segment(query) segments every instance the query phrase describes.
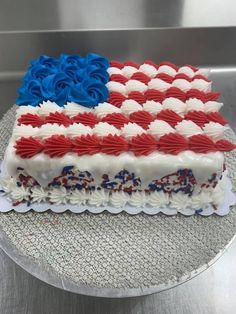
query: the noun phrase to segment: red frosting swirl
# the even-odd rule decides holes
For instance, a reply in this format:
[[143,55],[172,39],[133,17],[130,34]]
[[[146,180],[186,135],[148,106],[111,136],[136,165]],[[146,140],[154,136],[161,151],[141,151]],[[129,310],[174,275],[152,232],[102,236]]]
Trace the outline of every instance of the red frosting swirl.
[[129,117],[130,122],[135,123],[139,125],[145,129],[147,129],[150,123],[153,121],[153,117],[149,112],[145,111],[138,111],[130,114]]
[[115,106],[119,108],[126,99],[126,97],[122,94],[118,92],[111,92],[109,98],[108,102]]
[[175,133],[168,133],[170,134],[166,134],[160,137],[159,142],[159,147],[160,151],[164,152],[164,153],[176,155],[181,152],[188,149],[188,142],[186,138],[179,134]]
[[209,122],[209,118],[208,117],[204,112],[200,111],[194,111],[196,110],[188,112],[185,116],[184,119],[193,121],[195,123],[201,127],[203,127],[205,123],[207,123]]
[[174,79],[183,79],[189,81],[187,82],[191,82],[193,80],[185,74],[183,73],[179,73],[175,75]]
[[165,73],[159,73],[154,77],[160,79],[170,84],[173,82],[173,77]]
[[110,113],[112,114],[107,114],[106,116],[102,118],[102,122],[106,122],[115,127],[119,129],[123,127],[126,123],[127,125],[129,121],[129,119],[125,117],[125,116],[120,113]]
[[44,118],[36,114],[27,113],[27,114],[22,114],[18,120],[18,125],[24,124],[25,125],[31,125],[33,127],[39,127],[44,124]]
[[192,81],[195,79],[201,79],[206,81],[207,82],[211,82],[209,79],[204,76],[200,74],[195,75],[192,79]]
[[186,93],[184,92],[180,89],[176,87],[169,87],[171,88],[167,89],[166,94],[166,98],[171,97],[177,98],[178,99],[182,101],[185,101],[186,99]]
[[154,89],[150,89],[148,90],[144,93],[144,94],[147,100],[152,100],[157,102],[161,102],[165,99],[165,95],[164,93]]
[[227,140],[222,139],[222,140],[217,141],[215,144],[216,150],[224,152],[232,151],[232,150],[236,149],[236,145]]
[[122,84],[125,84],[128,80],[126,77],[120,74],[112,74],[110,77],[110,81],[113,81],[118,82]]
[[157,64],[150,60],[146,60],[145,59],[144,64],[146,64],[150,65],[156,68],[157,70],[159,66]]
[[202,134],[198,134],[190,137],[189,138],[189,148],[193,151],[197,153],[205,153],[212,152],[216,151],[215,145],[211,138],[210,138],[206,135]]
[[85,154],[92,155],[100,152],[101,148],[101,141],[97,136],[87,134],[89,135],[83,135],[79,137],[76,137],[74,141],[74,146],[73,151],[77,153],[79,155],[87,155]]
[[43,146],[40,142],[40,141],[32,137],[21,137],[21,138],[17,140],[15,145],[14,147],[16,150],[16,154],[20,156],[21,158],[25,159],[30,158],[41,152],[43,150]]
[[144,95],[145,94],[140,93],[142,92],[135,91],[133,91],[129,93],[127,98],[130,99],[137,101],[140,105],[141,104],[145,103],[146,99]]
[[64,114],[59,112],[52,113],[51,111],[47,117],[46,115],[45,122],[46,123],[55,123],[61,125],[65,125],[63,126],[68,127],[71,123],[71,119]]
[[224,117],[220,114],[217,112],[211,112],[207,114],[207,117],[210,121],[220,123],[218,124],[224,125],[228,124],[228,121],[224,119]]
[[205,97],[205,93],[197,89],[189,89],[191,90],[187,91],[186,95],[186,99],[195,98],[196,98],[204,102],[206,101]]
[[137,68],[135,69],[139,69],[140,66],[138,66],[140,65],[130,60],[126,60],[128,61],[125,61],[124,65],[127,66],[131,66]]
[[120,62],[115,60],[111,60],[113,61],[110,61],[110,67],[115,67],[121,69],[123,69],[124,65]]
[[171,67],[176,71],[178,71],[179,67],[173,63],[172,63],[168,61],[164,61],[160,63],[159,66],[159,67],[165,65]]
[[123,152],[128,151],[129,147],[128,143],[123,136],[113,135],[109,134],[109,135],[104,137],[102,140],[101,148],[101,152],[106,154],[113,155],[117,156]]
[[80,113],[73,117],[73,122],[77,123],[81,123],[86,126],[94,127],[99,121],[99,120],[93,113],[83,112],[85,113]]
[[173,127],[179,122],[181,122],[183,120],[181,116],[180,116],[172,110],[167,109],[159,112],[156,117],[158,120],[162,120],[168,123]]
[[210,93],[206,93],[205,96],[205,100],[208,101],[215,101],[219,98],[220,94],[219,92],[208,92]]
[[158,144],[156,140],[152,135],[143,133],[143,134],[133,137],[130,142],[130,149],[136,156],[147,155],[157,150],[158,146]]
[[198,68],[194,67],[193,65],[187,64],[185,66],[190,68],[191,69],[195,72],[198,71]]
[[47,138],[44,142],[44,153],[48,155],[53,158],[54,157],[63,157],[66,153],[71,152],[73,147],[72,142],[71,140],[63,135],[52,135],[51,137]]
[[138,72],[134,73],[131,77],[131,79],[140,81],[141,82],[145,84],[149,84],[147,83],[149,82],[151,78],[145,74],[141,72]]

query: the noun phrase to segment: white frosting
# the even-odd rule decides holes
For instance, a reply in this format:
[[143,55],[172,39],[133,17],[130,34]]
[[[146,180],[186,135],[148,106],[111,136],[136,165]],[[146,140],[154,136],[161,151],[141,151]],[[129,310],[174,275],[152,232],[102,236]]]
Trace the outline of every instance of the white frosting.
[[65,187],[61,187],[59,188],[54,188],[50,189],[49,196],[50,201],[53,203],[58,204],[56,205],[62,204],[66,204],[68,199],[67,196],[68,196],[67,191]]
[[117,208],[123,207],[129,202],[130,198],[129,194],[125,193],[122,191],[115,191],[117,192],[112,192],[110,196],[110,201],[111,205]]
[[80,105],[76,103],[70,102],[72,103],[68,103],[64,106],[64,110],[65,114],[69,116],[70,117],[77,115],[79,113],[90,112],[91,110],[91,108],[88,108],[84,106]]
[[148,89],[147,85],[137,80],[130,79],[127,83],[126,81],[125,87],[126,85],[126,93],[128,94],[133,91],[138,91],[142,93],[146,91]]
[[34,114],[38,114],[39,107],[36,107],[29,105],[25,106],[19,106],[16,111],[16,118],[19,118],[21,115],[29,113]]
[[62,107],[58,106],[55,102],[47,101],[40,104],[39,110],[38,108],[38,113],[41,115],[46,116],[50,114],[51,113],[57,112],[61,112],[63,109]]
[[13,129],[13,133],[12,135],[14,139],[16,139],[20,137],[28,137],[32,136],[37,137],[39,133],[39,128],[35,127],[33,127],[30,125],[19,125],[21,126],[16,125]]
[[187,66],[182,66],[184,67],[180,67],[178,71],[178,73],[182,73],[187,75],[188,77],[192,78],[195,74],[195,73],[191,68]]
[[29,189],[23,186],[18,187],[20,186],[15,185],[14,188],[12,185],[11,190],[11,191],[10,195],[13,200],[17,202],[20,202],[24,200],[28,200],[29,196]]
[[158,102],[151,100],[146,101],[143,105],[143,109],[148,112],[154,115],[155,115],[161,111],[162,109],[162,104]]
[[166,91],[166,90],[172,86],[172,85],[158,78],[155,78],[151,80],[148,83],[148,87],[151,89],[156,89],[162,92]]
[[113,74],[119,74],[123,75],[123,74],[122,70],[116,67],[109,67],[107,70],[108,74],[111,76]]
[[120,132],[117,128],[112,125],[109,124],[105,122],[99,122],[98,125],[97,123],[93,129],[93,133],[97,135],[97,136],[101,136],[101,137],[105,136],[109,134],[113,135],[117,134],[118,136],[120,133]]
[[131,205],[135,207],[144,207],[146,204],[146,196],[144,191],[136,191],[131,194],[129,202],[130,204]]
[[210,92],[211,90],[211,82],[208,82],[202,79],[194,79],[192,82],[192,87],[201,91],[206,92]]
[[223,105],[223,103],[221,103],[214,101],[209,101],[207,102],[206,102],[204,106],[205,110],[205,112],[218,112],[221,108]]
[[107,89],[108,87],[109,92],[118,92],[122,94],[126,94],[126,86],[124,84],[114,81],[109,81],[106,85]]
[[170,205],[168,205],[172,208],[179,210],[187,208],[190,206],[190,197],[188,195],[178,192],[180,193],[172,193],[171,196],[170,201]]
[[175,132],[175,129],[170,126],[167,122],[160,120],[155,120],[149,124],[148,133],[149,133],[153,135],[157,135],[156,136],[160,137],[166,134],[173,133]]
[[206,191],[202,191],[202,192],[196,195],[193,195],[191,198],[191,204],[190,206],[195,209],[199,209],[210,206],[211,201],[211,197],[210,192]]
[[163,109],[168,109],[172,110],[178,114],[183,115],[185,113],[186,109],[186,104],[180,100],[176,98],[172,97],[168,97],[170,98],[166,98],[162,103]]
[[122,127],[121,132],[122,130],[122,135],[126,138],[128,139],[133,137],[139,134],[146,133],[146,131],[140,126],[135,123],[128,122],[130,123],[127,124],[123,126],[125,127]]
[[163,191],[158,191],[160,192],[155,191],[155,192],[150,193],[147,198],[147,203],[153,207],[160,208],[165,207],[169,202],[169,197],[168,193],[164,193]]
[[74,205],[85,205],[89,197],[89,194],[84,191],[86,190],[79,190],[75,189],[77,190],[73,190],[69,196],[69,202]]
[[180,134],[186,137],[189,137],[198,134],[202,134],[203,132],[201,128],[196,124],[192,121],[188,120],[184,120],[180,122],[175,126],[176,131]]
[[159,73],[165,73],[171,76],[175,76],[177,72],[176,71],[175,69],[167,65],[163,65],[159,67],[157,71],[157,75]]
[[204,111],[205,106],[203,102],[200,100],[195,98],[191,98],[186,101],[186,111]]
[[46,202],[48,195],[48,191],[39,186],[36,186],[31,188],[31,192],[32,202],[40,203],[41,202]]
[[106,206],[109,200],[109,194],[102,189],[100,190],[96,190],[92,193],[90,195],[88,202],[90,205],[97,206]]
[[39,128],[38,136],[44,138],[46,138],[56,134],[59,135],[66,135],[67,131],[67,128],[65,126],[56,124],[57,123],[51,124],[52,123],[48,123],[43,125]]
[[134,100],[130,99],[126,100],[122,103],[122,104],[120,108],[120,109],[124,114],[128,115],[134,112],[138,111],[143,110],[143,108],[139,103]]
[[198,69],[195,73],[195,75],[199,75],[198,74],[205,76],[207,78],[208,77],[210,73],[210,69],[206,68],[202,68]]
[[123,70],[122,68],[122,73],[125,77],[129,78],[135,73],[139,70],[138,69],[132,66],[124,66]]
[[210,122],[206,124],[205,124],[203,128],[205,134],[209,136],[216,141],[224,138],[224,133],[228,128],[218,123],[214,122]]
[[147,64],[142,64],[139,69],[139,71],[145,74],[151,78],[156,77],[154,76],[158,73],[155,67],[151,65]]
[[172,86],[176,87],[180,89],[185,92],[191,89],[192,88],[192,84],[186,80],[184,79],[176,79],[172,82]]
[[95,106],[94,112],[96,116],[97,115],[100,119],[101,118],[107,115],[107,114],[116,113],[121,113],[121,109],[109,103],[104,102],[104,103],[99,104],[96,108]]
[[74,123],[67,128],[66,129],[67,136],[72,138],[83,135],[91,134],[93,133],[92,129],[88,126],[86,126],[80,123]]

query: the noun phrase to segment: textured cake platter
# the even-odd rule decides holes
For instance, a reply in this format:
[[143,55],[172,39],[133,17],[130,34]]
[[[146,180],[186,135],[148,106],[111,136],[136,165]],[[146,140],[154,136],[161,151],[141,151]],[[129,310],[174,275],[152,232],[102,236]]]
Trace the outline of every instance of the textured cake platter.
[[[42,213],[29,212],[24,214],[13,212],[0,214],[0,244],[3,250],[20,266],[40,279],[54,286],[77,293],[105,297],[125,297],[149,294],[173,287],[190,279],[209,267],[215,260],[219,258],[233,240],[236,233],[236,206],[234,206],[228,215],[223,217],[215,215],[206,218],[199,215],[188,217],[181,215],[167,216],[160,214],[153,216],[142,214],[132,216],[125,213],[114,215],[105,212],[95,215],[87,212],[76,214],[69,212],[58,214],[49,211]],[[8,141],[14,121],[14,107],[3,118],[0,123],[1,158]],[[232,182],[235,190],[236,184],[236,152],[227,154],[226,160]],[[235,135],[230,130],[228,136],[231,140],[236,141]]]

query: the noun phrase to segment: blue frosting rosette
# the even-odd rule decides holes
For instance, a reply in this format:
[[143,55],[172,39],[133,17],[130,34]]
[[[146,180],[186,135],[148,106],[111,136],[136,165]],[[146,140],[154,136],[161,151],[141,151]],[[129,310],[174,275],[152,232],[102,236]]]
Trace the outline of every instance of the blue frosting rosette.
[[45,101],[49,100],[56,103],[60,106],[64,106],[68,102],[74,102],[87,107],[93,107],[107,100],[109,95],[106,85],[109,79],[108,71],[109,63],[107,59],[95,53],[88,53],[85,58],[78,55],[63,54],[58,58],[54,58],[46,56],[41,56],[37,59],[32,61],[31,64],[22,80],[22,84],[18,91],[17,105],[29,105],[36,106]]

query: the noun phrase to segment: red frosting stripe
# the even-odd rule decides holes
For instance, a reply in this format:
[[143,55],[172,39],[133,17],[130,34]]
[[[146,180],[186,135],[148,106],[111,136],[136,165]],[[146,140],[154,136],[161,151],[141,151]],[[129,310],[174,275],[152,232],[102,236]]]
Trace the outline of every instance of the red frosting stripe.
[[87,155],[85,154],[92,155],[100,152],[101,148],[101,140],[95,135],[91,135],[87,134],[89,135],[83,135],[79,137],[76,137],[73,143],[74,144],[73,151],[79,155]]
[[201,111],[191,111],[187,113],[184,117],[185,120],[190,120],[192,121],[201,127],[205,126],[203,125],[209,122],[209,119],[207,114]]
[[176,87],[171,87],[166,91],[165,96],[166,98],[171,97],[177,98],[178,99],[184,102],[186,99],[186,93],[184,92],[180,89]]
[[159,66],[151,60],[146,60],[145,59],[144,64],[148,64],[156,68],[157,70]]
[[142,135],[138,135],[132,138],[130,144],[130,149],[136,156],[147,155],[157,150],[158,148],[158,144],[156,140],[152,135],[148,134],[140,134]]
[[111,60],[110,63],[110,67],[115,67],[121,69],[123,69],[124,65],[120,62],[115,60]]
[[14,148],[16,149],[16,154],[25,159],[30,158],[34,156],[43,151],[44,147],[40,142],[40,141],[32,137],[21,137],[18,141],[17,139],[15,146],[14,144]]
[[159,91],[154,89],[148,89],[144,94],[147,100],[152,100],[158,102],[162,102],[166,97],[165,98],[165,93]]
[[227,140],[223,139],[218,141],[215,143],[216,150],[219,151],[226,152],[231,151],[235,149],[236,149],[236,145]]
[[170,133],[162,136],[159,140],[159,150],[167,154],[171,154],[176,155],[181,152],[185,150],[188,150],[188,141],[186,138],[179,134],[175,133]]
[[165,73],[159,73],[154,77],[160,79],[170,84],[173,82],[174,78],[171,76]]
[[150,77],[145,74],[141,72],[138,72],[134,73],[131,77],[131,79],[140,81],[141,82],[145,84],[149,84],[148,83],[151,79]]
[[51,157],[62,157],[67,153],[71,152],[73,147],[71,139],[68,138],[63,135],[52,135],[52,136],[46,139],[43,144],[44,145],[44,149],[43,152]]
[[206,100],[205,93],[199,90],[195,89],[190,89],[188,92],[187,90],[186,97],[187,100],[191,98],[195,98],[201,100],[201,101],[206,102]]
[[145,98],[144,94],[140,93],[142,92],[135,91],[133,91],[129,93],[127,99],[131,99],[136,101],[140,104],[142,104],[146,102],[146,98]]
[[159,67],[165,65],[171,67],[176,71],[178,71],[179,67],[173,63],[172,63],[168,61],[164,61],[160,63],[159,66]]
[[168,123],[173,127],[179,122],[180,122],[184,119],[182,117],[173,111],[168,109],[167,109],[159,112],[156,117],[158,120],[162,120]]
[[122,94],[118,92],[111,92],[109,96],[108,102],[115,106],[119,108],[126,99],[126,97]]
[[194,67],[193,65],[187,64],[185,66],[190,68],[191,69],[195,72],[198,71],[198,68]]
[[204,76],[200,74],[195,75],[192,79],[192,81],[196,79],[201,79],[206,81],[207,82],[211,82],[211,80],[210,80]]
[[220,94],[219,92],[208,92],[210,93],[206,93],[205,96],[206,102],[209,101],[215,101],[219,98]]
[[59,112],[54,112],[56,113],[49,113],[49,115],[45,117],[45,122],[43,123],[55,123],[61,125],[65,125],[63,126],[68,127],[71,123],[71,119],[64,114]]
[[189,81],[187,82],[191,82],[193,80],[185,74],[183,73],[178,73],[178,75],[177,73],[173,79],[175,80],[176,79],[183,79]]
[[137,68],[135,69],[139,69],[140,65],[130,60],[126,60],[128,61],[124,62],[124,65],[127,66],[131,66]]
[[196,134],[198,135],[194,135],[189,138],[189,149],[197,153],[203,153],[212,152],[216,151],[215,143],[213,142],[211,138],[210,139],[207,135],[201,134]]
[[142,128],[147,129],[149,125],[154,119],[152,115],[148,112],[144,111],[136,111],[138,112],[134,112],[129,115],[129,120],[130,122],[135,123],[141,126]]
[[224,125],[228,124],[228,121],[225,119],[224,118],[222,115],[217,112],[209,112],[211,113],[207,113],[207,117],[210,121],[220,123],[218,124]]
[[102,118],[102,122],[106,122],[115,127],[119,129],[123,127],[124,125],[129,123],[129,119],[123,115],[119,113],[111,113],[113,114],[108,114],[104,117]]
[[43,117],[36,114],[27,113],[27,114],[22,114],[18,120],[18,125],[24,124],[25,125],[31,125],[33,127],[39,127],[45,123],[45,121]]
[[129,147],[128,143],[124,137],[117,135],[113,135],[109,134],[109,135],[103,138],[101,146],[101,152],[107,154],[116,156],[123,152],[125,152],[129,150]]
[[118,82],[122,84],[126,84],[124,83],[128,82],[128,79],[124,76],[120,74],[112,74],[110,77],[110,81],[113,81]]
[[80,123],[86,126],[94,127],[98,122],[99,124],[99,119],[92,113],[88,112],[90,113],[84,112],[86,113],[80,113],[73,117],[72,120],[72,121],[76,123]]

